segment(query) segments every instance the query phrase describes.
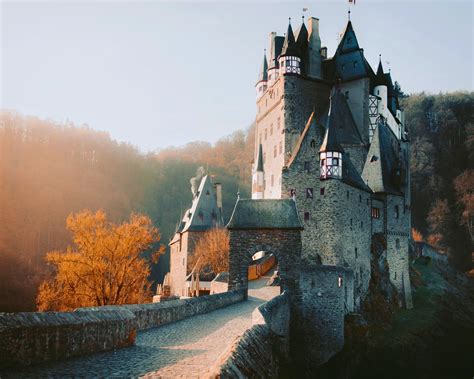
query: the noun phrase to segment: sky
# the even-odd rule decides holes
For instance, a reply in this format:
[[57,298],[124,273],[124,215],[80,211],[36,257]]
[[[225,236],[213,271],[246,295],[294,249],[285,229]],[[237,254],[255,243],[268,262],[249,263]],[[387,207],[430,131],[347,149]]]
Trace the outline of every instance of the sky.
[[[322,45],[328,47],[328,55],[332,56],[337,45],[339,35],[346,25],[348,4],[345,0],[313,1],[304,2],[248,1],[233,2],[85,1],[68,1],[0,2],[0,108],[59,122],[69,121],[107,132],[116,140],[131,143],[146,152],[199,140],[213,143],[237,130],[248,127],[255,118],[255,84],[270,32],[275,31],[282,35],[286,32],[289,16],[295,29],[301,24],[302,8],[309,8],[305,15],[319,18]],[[359,43],[372,67],[376,69],[380,53],[385,67],[407,93],[422,92],[435,93],[460,90],[473,91],[473,1],[394,1],[356,0],[356,5],[351,7],[351,18]]]

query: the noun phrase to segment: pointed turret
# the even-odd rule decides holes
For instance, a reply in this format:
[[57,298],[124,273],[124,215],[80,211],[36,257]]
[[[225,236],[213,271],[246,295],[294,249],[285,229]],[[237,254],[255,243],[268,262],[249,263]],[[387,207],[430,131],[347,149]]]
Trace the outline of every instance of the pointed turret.
[[259,147],[256,162],[254,167],[254,171],[252,177],[252,199],[263,199],[264,195],[264,172],[263,151],[262,144],[259,144]]
[[296,44],[301,55],[305,55],[308,45],[308,31],[303,21],[297,37]]
[[379,54],[379,62],[375,79],[375,86],[382,85],[387,85],[386,81],[386,77],[384,73],[383,67],[382,64],[381,57]]
[[283,45],[282,51],[279,57],[280,74],[292,74],[301,75],[301,54],[297,45],[290,22],[288,28]]
[[330,105],[325,135],[319,151],[320,161],[320,179],[328,179],[332,178],[337,179],[342,179],[342,155],[344,151],[338,140],[337,133],[336,120],[337,120],[333,111],[333,102],[334,94],[330,100]]
[[381,55],[379,55],[379,63],[376,76],[375,78],[374,95],[379,98],[378,105],[378,114],[384,115],[385,110],[387,107],[388,98],[387,91],[388,91],[386,77],[384,73],[381,59]]
[[268,86],[268,75],[267,73],[268,67],[266,55],[266,51],[265,50],[262,65],[258,78],[256,86],[256,90],[257,100],[264,94]]

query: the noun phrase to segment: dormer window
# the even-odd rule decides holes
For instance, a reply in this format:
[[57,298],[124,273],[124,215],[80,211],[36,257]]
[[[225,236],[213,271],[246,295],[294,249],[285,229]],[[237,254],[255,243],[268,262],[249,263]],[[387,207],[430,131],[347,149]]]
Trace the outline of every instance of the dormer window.
[[283,74],[296,74],[300,75],[301,73],[300,64],[301,66],[301,58],[294,56],[284,56],[280,58],[280,72]]
[[320,178],[323,179],[336,178],[340,179],[342,175],[342,154],[339,152],[321,152],[320,155]]

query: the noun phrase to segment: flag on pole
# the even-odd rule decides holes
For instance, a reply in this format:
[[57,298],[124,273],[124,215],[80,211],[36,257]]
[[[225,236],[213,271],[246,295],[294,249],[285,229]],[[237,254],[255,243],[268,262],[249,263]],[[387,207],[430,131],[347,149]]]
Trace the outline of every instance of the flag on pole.
[[309,9],[305,7],[305,8],[302,9],[303,12],[305,12],[309,10]]
[[356,4],[356,0],[349,0],[349,3],[352,3],[354,6]]

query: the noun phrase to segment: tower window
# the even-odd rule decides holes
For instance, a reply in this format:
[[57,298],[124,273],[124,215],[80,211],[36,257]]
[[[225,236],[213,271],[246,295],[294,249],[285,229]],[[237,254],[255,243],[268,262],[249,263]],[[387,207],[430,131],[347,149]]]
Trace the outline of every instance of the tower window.
[[278,156],[277,155],[277,147],[275,144],[274,149],[274,157]]
[[350,197],[349,191],[346,191],[346,198],[349,199],[349,195]]
[[363,196],[359,195],[359,203],[363,202],[362,201],[362,197]]
[[273,135],[273,124],[271,124],[270,129],[270,136]]
[[356,246],[355,251],[355,257],[357,260],[358,256],[358,249]]
[[350,221],[350,225],[352,228],[353,224],[353,220],[351,217]]
[[369,205],[369,198],[366,199],[366,204]]
[[378,208],[372,207],[371,212],[371,217],[374,218],[379,219],[380,217],[380,210]]
[[317,147],[316,146],[316,142],[313,138],[310,143],[310,147],[313,148]]
[[277,122],[277,129],[280,129],[281,123],[281,117],[278,117]]
[[399,205],[395,206],[395,218],[398,219],[399,217],[399,206],[397,206]]
[[279,144],[279,154],[282,154],[283,150],[282,149],[282,141],[280,141]]
[[396,248],[399,249],[400,249],[400,240],[398,239],[396,239]]
[[310,214],[309,212],[305,212],[304,215],[304,221],[309,221],[310,219]]
[[310,168],[310,163],[309,161],[305,161],[304,164],[304,170],[307,172],[309,172]]
[[325,193],[325,188],[323,187],[321,188],[320,189],[320,194],[322,197]]
[[360,226],[361,224],[361,229],[363,229],[363,222],[361,220]]
[[345,98],[348,99],[349,99],[349,91],[345,91]]

